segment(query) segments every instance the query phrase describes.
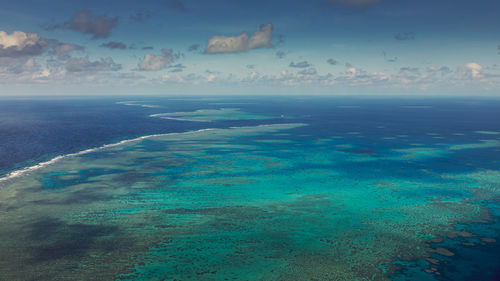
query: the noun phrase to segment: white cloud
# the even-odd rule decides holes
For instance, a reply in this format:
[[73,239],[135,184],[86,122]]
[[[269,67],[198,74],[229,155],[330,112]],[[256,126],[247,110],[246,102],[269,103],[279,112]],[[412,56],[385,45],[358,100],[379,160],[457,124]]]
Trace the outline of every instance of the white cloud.
[[263,48],[270,48],[273,46],[270,42],[272,39],[273,26],[271,23],[266,25],[262,25],[259,30],[254,33],[250,38],[247,32],[243,32],[237,36],[214,36],[208,39],[205,51],[206,54],[226,53],[235,52],[242,52],[247,51],[252,49]]
[[146,54],[143,59],[139,62],[138,67],[139,70],[148,71],[157,71],[165,68],[181,56],[180,54],[174,54],[171,49],[163,48],[161,54],[159,55],[150,54]]
[[27,33],[19,31],[15,31],[11,34],[10,35],[8,34],[4,31],[0,31],[0,43],[3,47],[4,48],[15,47],[18,49],[22,49],[27,46],[35,45],[40,39],[40,37],[35,33]]
[[478,78],[482,76],[483,67],[479,64],[475,62],[470,62],[459,68],[460,71],[465,75],[472,78]]
[[34,55],[38,55],[44,52],[47,48],[48,44],[47,40],[42,38],[36,33],[28,33],[20,31],[15,31],[11,34],[8,34],[4,31],[0,31],[0,57],[18,57]]

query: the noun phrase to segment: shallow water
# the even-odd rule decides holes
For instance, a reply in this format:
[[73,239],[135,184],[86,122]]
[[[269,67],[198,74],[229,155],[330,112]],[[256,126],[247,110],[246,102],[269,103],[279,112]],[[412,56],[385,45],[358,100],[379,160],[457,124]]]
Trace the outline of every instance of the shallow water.
[[[196,118],[212,121],[203,130],[156,135],[131,140],[60,158],[52,163],[0,182],[0,256],[1,280],[417,280],[495,280],[500,262],[496,252],[499,236],[500,142],[495,132],[500,130],[500,125],[490,119],[498,114],[499,102],[460,103],[455,101],[379,100],[375,101],[330,99],[286,100],[266,99],[266,106],[255,106],[263,100],[219,100],[215,103],[238,103],[239,110],[225,119],[216,111],[198,111],[207,107],[212,99],[187,109],[168,108],[168,101],[155,99],[116,105],[142,109],[148,115],[165,112],[196,112]],[[203,122],[180,120],[161,120],[188,127]]]

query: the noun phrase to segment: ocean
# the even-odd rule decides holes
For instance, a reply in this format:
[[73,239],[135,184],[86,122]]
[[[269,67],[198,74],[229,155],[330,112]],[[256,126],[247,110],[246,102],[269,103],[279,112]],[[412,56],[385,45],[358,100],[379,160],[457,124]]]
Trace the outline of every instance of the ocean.
[[0,280],[500,280],[500,202],[500,100],[491,98],[426,98],[283,96],[257,97],[149,97],[1,98],[0,104]]

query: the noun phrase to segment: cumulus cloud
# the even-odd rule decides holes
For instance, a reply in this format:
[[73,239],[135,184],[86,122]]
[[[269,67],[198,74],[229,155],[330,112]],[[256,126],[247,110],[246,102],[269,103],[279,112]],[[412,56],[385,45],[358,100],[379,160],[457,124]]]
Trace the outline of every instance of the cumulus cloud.
[[63,43],[57,40],[41,38],[37,33],[33,33],[18,31],[14,31],[11,35],[3,31],[0,31],[0,57],[16,59],[20,59],[28,57],[38,56],[44,54],[45,52],[56,57],[61,60],[65,60],[70,58],[70,53],[74,51],[83,50],[85,47],[73,44]]
[[395,35],[394,36],[395,39],[401,41],[410,40],[414,40],[415,38],[415,33],[413,32],[405,32],[403,33],[399,33]]
[[327,63],[331,65],[337,65],[338,63],[338,61],[332,58],[331,58],[327,60]]
[[112,29],[116,27],[118,23],[118,18],[116,17],[111,18],[106,16],[94,16],[90,11],[86,10],[80,10],[73,14],[69,20],[63,24],[47,25],[46,24],[45,29],[50,30],[61,28],[64,28],[92,35],[92,39],[105,38],[109,37],[111,33]]
[[483,70],[483,66],[475,62],[470,62],[458,68],[458,72],[463,76],[469,78],[479,78],[483,76],[482,74]]
[[66,66],[66,70],[70,72],[86,72],[109,71],[117,71],[123,68],[120,64],[116,64],[111,57],[103,58],[97,61],[90,61],[88,56],[80,58],[73,58],[67,61]]
[[102,47],[112,49],[127,49],[127,46],[123,43],[122,42],[110,41],[111,42],[101,44],[100,47]]
[[36,62],[34,58],[28,58],[26,57],[13,59],[8,57],[0,57],[0,81],[5,81],[9,83],[13,83],[20,82],[24,83],[39,82],[46,80],[51,75],[51,71],[47,68],[43,68]]
[[20,31],[15,31],[11,34],[8,34],[4,31],[0,31],[0,57],[18,57],[40,55],[47,49],[49,45],[49,41],[45,39],[40,37],[37,33],[28,33]]
[[263,48],[271,48],[272,44],[269,42],[272,40],[273,26],[270,22],[271,24],[261,25],[259,30],[254,33],[250,38],[247,32],[243,32],[237,36],[214,36],[208,39],[205,51],[206,54],[210,54],[238,52],[244,52],[252,49]]
[[295,63],[292,61],[289,65],[289,67],[300,68],[307,68],[311,66],[311,64],[309,62],[305,61],[301,61],[297,63]]
[[138,69],[144,71],[156,71],[164,69],[170,64],[179,58],[181,55],[180,53],[174,54],[172,50],[167,48],[163,48],[162,53],[158,55],[150,54],[146,54],[138,65]]
[[366,8],[379,3],[382,1],[380,0],[328,0],[328,3],[331,4],[341,7],[345,7],[362,8]]

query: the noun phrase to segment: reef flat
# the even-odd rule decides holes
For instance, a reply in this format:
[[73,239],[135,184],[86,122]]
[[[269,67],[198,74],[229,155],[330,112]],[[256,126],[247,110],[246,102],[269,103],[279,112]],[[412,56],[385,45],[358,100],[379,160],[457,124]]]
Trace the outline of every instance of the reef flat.
[[198,110],[191,112],[182,112],[160,113],[149,115],[152,117],[175,120],[183,121],[204,122],[208,122],[224,120],[235,120],[258,119],[271,119],[276,117],[267,116],[255,114],[248,113],[241,110],[237,108],[222,108],[218,109],[210,109]]

